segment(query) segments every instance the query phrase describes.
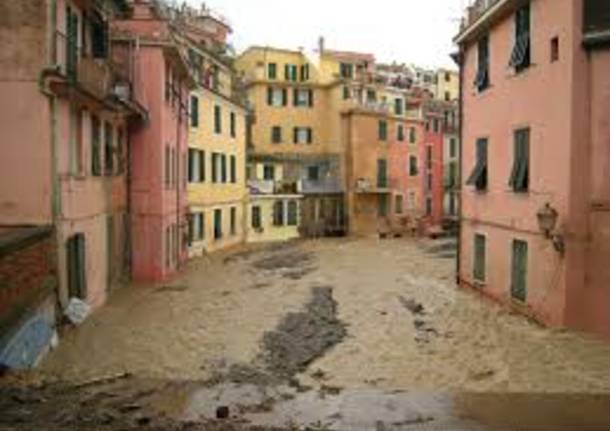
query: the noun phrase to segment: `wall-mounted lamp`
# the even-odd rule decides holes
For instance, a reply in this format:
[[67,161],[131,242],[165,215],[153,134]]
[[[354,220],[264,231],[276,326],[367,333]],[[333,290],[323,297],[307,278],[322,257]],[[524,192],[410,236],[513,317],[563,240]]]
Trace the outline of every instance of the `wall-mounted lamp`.
[[554,249],[562,255],[565,253],[565,243],[563,235],[555,231],[559,215],[556,209],[552,207],[549,203],[547,203],[538,211],[537,216],[539,227],[544,234],[546,238],[552,241]]

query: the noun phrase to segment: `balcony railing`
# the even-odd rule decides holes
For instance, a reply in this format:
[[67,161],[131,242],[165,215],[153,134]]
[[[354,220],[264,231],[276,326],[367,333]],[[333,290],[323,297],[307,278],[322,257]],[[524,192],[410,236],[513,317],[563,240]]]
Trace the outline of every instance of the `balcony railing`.
[[95,97],[103,100],[112,93],[114,72],[109,60],[104,58],[97,59],[90,56],[83,56],[81,47],[74,41],[61,32],[56,32],[55,38],[57,51],[56,64],[58,65],[60,73],[65,77],[69,84],[78,86]]
[[297,189],[299,193],[304,194],[335,194],[343,192],[343,188],[338,179],[336,178],[325,178],[320,180],[312,180],[306,179],[300,180],[297,184]]
[[461,26],[461,30],[463,31],[475,22],[491,8],[501,0],[475,0],[466,10],[466,16],[465,16]]

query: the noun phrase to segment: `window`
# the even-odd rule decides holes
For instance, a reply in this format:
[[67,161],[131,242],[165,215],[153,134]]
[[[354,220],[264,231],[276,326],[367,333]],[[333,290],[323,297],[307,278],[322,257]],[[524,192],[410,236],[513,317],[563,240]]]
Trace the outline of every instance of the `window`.
[[78,30],[79,26],[78,23],[79,19],[77,14],[73,12],[70,6],[66,7],[66,28],[65,33],[66,37],[65,42],[65,55],[66,59],[65,60],[66,74],[71,80],[76,78],[78,58]]
[[284,224],[284,202],[280,200],[279,200],[274,203],[273,210],[273,225],[276,226],[283,226]]
[[377,186],[380,188],[384,188],[388,187],[387,174],[387,160],[383,159],[378,159],[377,164]]
[[403,202],[404,200],[403,195],[400,194],[395,196],[395,213],[398,214],[402,214],[404,210],[403,206]]
[[514,192],[527,192],[529,187],[529,150],[530,130],[527,129],[516,130],[514,136],[514,159],[509,184]]
[[172,233],[171,228],[169,225],[165,230],[165,262],[166,268],[170,268],[172,259],[171,256],[172,244]]
[[269,106],[278,107],[287,106],[287,89],[268,87],[267,92],[267,102]]
[[216,134],[218,134],[222,133],[222,124],[221,111],[221,107],[215,104],[214,109],[214,130]]
[[403,99],[400,98],[396,98],[394,102],[395,106],[395,114],[398,115],[402,115],[403,113]]
[[191,127],[196,128],[199,126],[199,101],[198,97],[193,95],[192,97],[191,95]]
[[294,89],[293,96],[293,105],[296,107],[313,107],[313,89]]
[[277,79],[277,64],[275,63],[269,63],[267,73],[268,71],[268,79],[273,80]]
[[281,143],[282,141],[282,128],[279,126],[273,126],[271,130],[271,139],[272,143],[277,144]]
[[379,195],[378,198],[378,216],[381,217],[386,217],[388,212],[388,200],[386,195]]
[[237,183],[237,171],[236,160],[236,156],[232,155],[230,157],[230,182],[234,184]]
[[295,127],[293,131],[293,140],[295,144],[311,144],[313,139],[313,132],[311,128],[303,127]]
[[233,138],[237,137],[236,136],[236,114],[233,112],[231,112],[230,115],[230,136]]
[[104,134],[104,153],[105,151],[104,157],[105,175],[112,175],[114,171],[114,129],[111,123],[105,121]]
[[449,72],[445,72],[444,76],[445,80],[445,82],[450,82],[451,80],[451,76]]
[[295,65],[290,64],[286,64],[285,67],[285,80],[287,81],[291,81],[296,82],[298,79],[298,67]]
[[83,141],[82,136],[83,130],[83,126],[82,122],[83,118],[83,111],[74,107],[71,107],[70,112],[70,133],[69,137],[70,159],[70,167],[69,169],[70,173],[74,175],[83,173],[83,147],[82,149]]
[[346,100],[350,99],[351,97],[351,91],[349,87],[348,86],[344,86],[343,89],[343,99]]
[[417,157],[412,155],[410,156],[409,157],[409,175],[412,176],[417,176],[418,174],[418,164]]
[[427,197],[426,200],[426,216],[431,216],[432,214],[433,208],[432,199],[429,197]]
[[220,209],[215,209],[214,212],[214,240],[218,240],[222,239],[223,235],[222,226],[222,210]]
[[416,194],[414,191],[410,191],[408,194],[408,199],[407,204],[409,209],[415,209],[417,204],[416,199]]
[[371,103],[375,103],[377,99],[376,91],[371,89],[368,89],[367,92],[367,102]]
[[487,189],[488,175],[487,159],[488,143],[487,139],[478,139],[476,143],[476,163],[472,173],[466,183],[466,184],[475,186],[476,190],[482,191]]
[[473,268],[473,277],[475,281],[482,282],[486,282],[486,237],[481,234],[475,234],[474,239],[474,245]]
[[450,192],[449,197],[449,215],[454,216],[456,215],[456,196],[455,192]]
[[[117,167],[116,172],[117,175],[121,175],[125,173],[126,167],[125,140],[125,133],[123,127],[117,129],[116,150]],[[79,133],[79,135],[82,133],[82,129]]]
[[171,184],[171,150],[168,144],[165,147],[165,156],[164,160],[165,164],[165,170],[164,174],[165,178],[164,179],[165,186],[168,190],[169,189]]
[[457,156],[457,142],[455,138],[450,138],[450,144],[449,149],[450,157],[453,158]]
[[82,20],[91,22],[91,53],[94,58],[108,58],[109,35],[108,22],[103,20],[96,14],[93,14],[86,17],[91,19],[90,20],[86,19]]
[[397,127],[397,139],[399,142],[403,142],[405,140],[404,127],[403,125],[399,124]]
[[204,239],[205,235],[204,213],[201,212],[197,213],[192,213],[189,222],[189,242],[191,243],[195,241],[201,241]]
[[313,165],[315,166],[309,166],[308,168],[308,172],[307,177],[308,175],[308,180],[313,181],[318,181],[319,179],[319,170],[320,172],[319,166]]
[[217,153],[212,153],[211,157],[212,173],[212,183],[218,183],[219,181],[219,169],[218,171],[219,157],[220,155]]
[[237,211],[236,207],[231,207],[230,210],[230,233],[232,236],[236,235],[237,229]]
[[227,157],[224,153],[220,155],[221,169],[221,182],[223,183],[227,183],[228,176],[227,175]]
[[200,183],[205,181],[205,152],[200,150],[192,149],[188,149],[188,179],[189,183]]
[[340,66],[340,74],[341,78],[348,79],[352,79],[354,70],[353,64],[345,63],[341,63]]
[[409,142],[413,144],[414,143],[416,143],[417,134],[416,133],[416,129],[413,127],[412,126],[409,130]]
[[300,68],[301,75],[300,77],[301,81],[308,81],[310,77],[310,71],[309,64],[303,64],[305,65],[301,65],[301,70]]
[[379,120],[378,127],[378,136],[380,141],[386,141],[387,139],[387,121],[383,120]]
[[427,190],[430,191],[432,190],[433,184],[433,177],[432,173],[428,173],[430,174],[427,174]]
[[294,200],[290,200],[289,202],[288,200],[287,211],[287,225],[290,226],[297,226],[298,224],[298,205],[296,201]]
[[444,94],[445,101],[449,101],[451,100],[451,96],[450,92],[446,91]]
[[434,118],[433,121],[433,132],[435,133],[439,133],[440,129],[440,122],[438,118]]
[[271,181],[275,180],[275,167],[272,165],[264,165],[263,170],[263,179],[268,181],[271,180]]
[[551,62],[555,62],[559,60],[559,37],[555,37],[551,39],[550,58]]
[[519,240],[514,240],[512,246],[512,265],[511,288],[511,297],[522,302],[526,302],[527,296],[527,276],[528,246],[527,242]]
[[530,66],[531,49],[530,38],[530,6],[529,3],[517,10],[515,17],[515,42],[510,59],[509,66],[514,67],[516,72],[518,73],[526,69]]
[[428,170],[431,170],[433,166],[432,147],[430,145],[426,147],[426,165]]
[[457,185],[457,163],[455,162],[450,162],[448,166],[449,167],[448,176],[448,182],[447,186],[449,187],[453,187]]
[[478,42],[478,63],[477,72],[474,84],[478,91],[481,92],[488,88],[490,84],[489,67],[489,35],[484,35]]
[[253,229],[261,229],[262,227],[261,207],[259,206],[252,206],[251,213],[251,225]]

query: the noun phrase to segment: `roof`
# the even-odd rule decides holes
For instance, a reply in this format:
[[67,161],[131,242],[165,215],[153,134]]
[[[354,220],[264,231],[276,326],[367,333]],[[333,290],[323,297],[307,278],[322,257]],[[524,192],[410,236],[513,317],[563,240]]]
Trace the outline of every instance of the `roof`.
[[363,53],[348,51],[324,50],[322,54],[338,58],[345,58],[362,60],[374,62],[375,60],[375,55],[368,53]]

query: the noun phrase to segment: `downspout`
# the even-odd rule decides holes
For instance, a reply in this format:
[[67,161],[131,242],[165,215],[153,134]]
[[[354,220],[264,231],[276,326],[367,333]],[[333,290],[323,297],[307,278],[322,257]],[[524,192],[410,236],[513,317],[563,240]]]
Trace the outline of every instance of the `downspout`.
[[456,281],[459,286],[461,283],[461,247],[462,241],[461,237],[462,231],[462,181],[464,177],[462,172],[463,168],[463,142],[464,135],[463,131],[464,117],[463,105],[464,93],[464,84],[463,57],[464,53],[461,45],[458,54],[457,61],[459,68],[459,103],[458,107],[459,111],[459,150],[458,171],[459,175],[458,190],[458,218],[457,231],[456,276]]
[[180,167],[183,157],[181,151],[181,135],[182,113],[182,88],[179,88],[178,114],[177,129],[177,140],[176,145],[177,147],[175,164],[176,172],[176,224],[177,228],[179,245],[178,249],[176,269],[179,270],[181,267],[182,259],[183,239],[180,215],[180,193],[183,182],[180,175]]

